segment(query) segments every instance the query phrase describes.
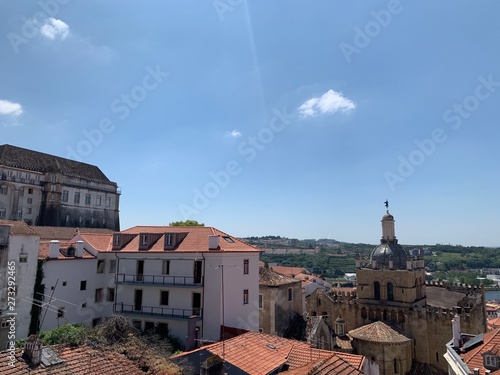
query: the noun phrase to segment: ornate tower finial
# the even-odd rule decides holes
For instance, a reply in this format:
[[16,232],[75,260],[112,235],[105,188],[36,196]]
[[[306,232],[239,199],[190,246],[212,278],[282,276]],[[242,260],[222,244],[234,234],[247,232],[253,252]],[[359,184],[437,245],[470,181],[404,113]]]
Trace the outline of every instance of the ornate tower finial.
[[386,200],[384,203],[386,208],[387,213],[389,213],[388,207],[389,209],[389,203],[387,199]]

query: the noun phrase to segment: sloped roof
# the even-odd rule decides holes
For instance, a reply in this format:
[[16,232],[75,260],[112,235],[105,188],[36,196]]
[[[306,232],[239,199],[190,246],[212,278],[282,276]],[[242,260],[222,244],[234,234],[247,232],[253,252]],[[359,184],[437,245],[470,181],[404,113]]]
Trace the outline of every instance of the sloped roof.
[[[276,369],[286,364],[291,369],[297,369],[310,364],[314,364],[319,361],[334,357],[336,361],[347,362],[354,361],[349,365],[354,369],[361,368],[364,357],[360,355],[355,355],[316,349],[311,347],[309,343],[287,339],[281,337],[268,334],[251,331],[228,340],[205,346],[196,350],[172,357],[173,359],[187,357],[195,355],[198,361],[202,352],[209,352],[202,357],[206,359],[209,355],[216,355],[222,358],[227,362],[245,372],[254,375],[267,374]],[[344,373],[347,374],[359,374],[359,372]]]
[[348,332],[349,336],[364,341],[374,342],[388,344],[394,344],[407,342],[412,340],[396,330],[385,323],[381,321],[378,321],[352,330]]
[[[494,330],[486,333],[484,333],[483,339],[483,344],[475,347],[467,352],[461,356],[465,364],[471,369],[477,368],[481,369],[480,373],[484,373],[483,358],[482,354],[489,351],[498,356],[500,349],[500,327]],[[490,373],[492,374],[500,374],[500,369]]]
[[19,220],[18,221],[8,220],[0,220],[0,225],[6,225],[10,226],[9,233],[10,235],[25,236],[37,236],[37,235],[34,230],[23,221]]
[[2,368],[1,373],[4,375],[23,375],[27,374],[38,375],[65,375],[69,374],[94,375],[113,375],[117,374],[126,375],[144,375],[144,372],[137,367],[134,362],[128,359],[123,355],[113,351],[101,349],[97,350],[89,346],[84,345],[79,347],[74,348],[62,346],[52,346],[51,348],[59,357],[63,362],[49,366],[42,364],[31,369],[22,357],[22,350],[16,350],[16,360],[13,367],[8,365],[10,352],[6,351],[0,352],[0,363],[2,363]]
[[308,274],[308,270],[302,267],[296,267],[276,266],[271,266],[270,268],[274,271],[281,274],[292,277],[294,277],[299,274],[303,273]]
[[[49,248],[50,244],[47,242],[43,242],[39,244],[38,259],[45,259],[49,258]],[[86,259],[95,259],[95,256],[84,250],[83,255],[84,256],[80,258],[75,256],[65,256],[60,252],[57,259],[59,260],[63,260]],[[73,246],[76,250],[76,244],[69,242],[61,242],[59,245],[61,250],[66,249]],[[54,260],[57,258],[53,258],[50,260]]]
[[333,353],[329,358],[320,360],[295,369],[283,372],[283,374],[292,375],[327,375],[331,374],[344,375],[353,375],[364,374],[361,370],[355,367],[345,360],[338,355]]
[[263,267],[259,267],[259,285],[270,286],[277,286],[293,284],[300,283],[300,281],[285,275],[280,274],[276,272],[271,269]]
[[0,146],[0,165],[45,173],[61,173],[66,176],[80,178],[109,184],[113,184],[97,166],[92,165],[52,155],[5,144]]
[[[162,234],[148,250],[140,250],[140,252],[164,252],[165,234],[180,233],[187,233],[186,237],[179,244],[172,252],[259,252],[260,254],[261,250],[221,231],[213,227],[203,227],[155,226],[136,226],[118,233],[131,234]],[[80,234],[81,237],[98,251],[112,251],[112,234]],[[139,252],[139,236],[136,236],[120,250],[113,250],[119,252]],[[219,236],[219,248],[215,250],[209,250],[209,236]]]
[[33,226],[31,227],[40,237],[41,241],[47,240],[48,241],[53,240],[68,241],[72,239],[76,234],[81,233],[111,234],[115,231],[105,228],[86,228],[64,227],[40,226]]

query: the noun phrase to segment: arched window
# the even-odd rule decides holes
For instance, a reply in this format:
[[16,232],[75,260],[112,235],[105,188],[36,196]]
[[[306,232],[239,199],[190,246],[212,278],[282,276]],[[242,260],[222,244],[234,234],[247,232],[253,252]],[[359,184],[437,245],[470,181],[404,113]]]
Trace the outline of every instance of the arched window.
[[388,282],[387,285],[387,300],[390,301],[394,301],[394,288],[392,283],[390,282]]
[[394,370],[394,374],[398,374],[399,372],[399,364],[397,359],[395,358],[393,362]]
[[380,300],[380,284],[377,280],[374,284],[374,299],[379,300]]
[[317,314],[316,311],[312,311],[311,315],[314,316],[318,315]]

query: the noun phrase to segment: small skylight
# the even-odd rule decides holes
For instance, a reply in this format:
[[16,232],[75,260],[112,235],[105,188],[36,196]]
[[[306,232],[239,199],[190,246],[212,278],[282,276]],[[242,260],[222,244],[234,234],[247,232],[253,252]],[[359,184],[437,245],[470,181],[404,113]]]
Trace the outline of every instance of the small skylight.
[[266,343],[266,346],[274,350],[278,349],[273,345],[268,343],[267,345]]
[[235,242],[231,237],[227,236],[223,236],[224,239],[229,243],[233,243]]

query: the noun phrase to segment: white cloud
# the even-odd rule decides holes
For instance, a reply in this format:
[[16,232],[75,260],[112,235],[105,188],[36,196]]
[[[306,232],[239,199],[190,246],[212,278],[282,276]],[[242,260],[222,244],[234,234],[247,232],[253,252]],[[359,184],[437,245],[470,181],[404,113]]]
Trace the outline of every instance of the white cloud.
[[339,111],[343,112],[347,112],[356,108],[356,104],[349,99],[343,96],[341,92],[337,92],[331,89],[320,96],[311,98],[303,103],[299,108],[299,113],[302,118],[317,116],[319,114],[333,114]]
[[46,23],[41,26],[40,31],[42,35],[51,40],[58,39],[64,40],[69,34],[69,26],[64,22],[58,19],[53,18],[49,18]]
[[242,136],[241,132],[235,129],[236,130],[230,131],[232,132],[227,132],[226,135],[227,137],[238,138]]
[[17,117],[18,116],[22,114],[23,110],[22,111],[22,106],[18,103],[11,102],[7,100],[0,100],[0,115],[8,115]]

